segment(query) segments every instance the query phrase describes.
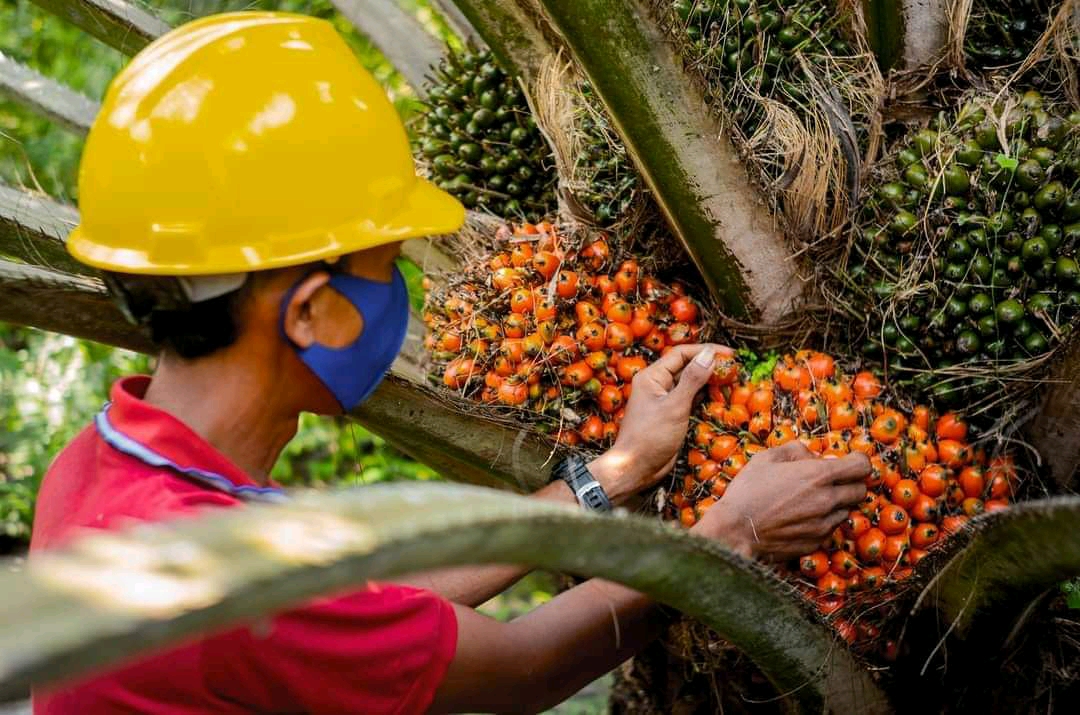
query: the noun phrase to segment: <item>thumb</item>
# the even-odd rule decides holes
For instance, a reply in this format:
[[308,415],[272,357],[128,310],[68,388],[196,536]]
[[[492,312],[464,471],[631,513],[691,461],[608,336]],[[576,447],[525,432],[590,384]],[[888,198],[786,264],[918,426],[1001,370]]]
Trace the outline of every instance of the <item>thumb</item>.
[[705,386],[711,376],[716,350],[715,346],[707,345],[681,371],[678,382],[670,394],[672,398],[689,403],[701,388]]

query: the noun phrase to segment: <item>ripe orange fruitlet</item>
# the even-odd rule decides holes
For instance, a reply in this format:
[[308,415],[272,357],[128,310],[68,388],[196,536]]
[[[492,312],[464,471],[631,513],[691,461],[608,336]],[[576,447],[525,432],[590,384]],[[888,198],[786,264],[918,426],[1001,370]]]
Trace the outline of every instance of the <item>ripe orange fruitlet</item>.
[[[435,371],[443,384],[468,399],[520,410],[522,417],[566,444],[585,444],[598,447],[614,442],[633,377],[672,345],[700,339],[702,308],[682,284],[668,284],[648,273],[635,257],[621,253],[616,243],[602,233],[571,240],[550,223],[500,228],[495,237],[495,251],[452,278],[447,287],[429,292],[424,314]],[[733,424],[747,425],[752,415],[743,407],[728,417]],[[733,379],[738,370],[733,350],[727,357]],[[738,460],[722,467],[732,474],[742,467]],[[766,417],[758,416],[756,424],[761,429],[771,428]],[[767,394],[758,396],[761,409],[769,409]],[[697,518],[693,509],[680,520],[687,522]],[[725,455],[714,468],[719,475]]]
[[[719,359],[706,397],[696,411],[688,447],[695,447],[692,462],[719,463],[720,471],[697,468],[697,479],[680,483],[678,465],[667,516],[676,519],[676,503],[693,504],[698,500],[717,496],[711,488],[711,479],[733,480],[757,450],[798,439],[820,457],[839,456],[856,450],[870,456],[873,473],[866,479],[867,497],[817,550],[798,559],[780,571],[807,593],[824,616],[837,613],[848,603],[861,614],[857,626],[873,628],[874,604],[888,599],[901,582],[917,572],[917,565],[980,512],[1007,508],[1018,479],[1015,463],[1009,455],[989,456],[969,446],[970,425],[958,413],[937,414],[926,405],[904,409],[877,375],[868,371],[846,374],[832,357],[809,350],[779,357],[765,379],[756,374],[735,354]],[[772,426],[764,433],[755,428],[755,421]]]
[[[942,412],[902,399],[874,371],[854,369],[822,351],[803,350],[764,359],[724,347],[717,352],[709,384],[695,403],[686,441],[665,490],[664,518],[690,528],[726,495],[751,459],[761,451],[798,440],[821,459],[859,452],[869,457],[873,472],[865,480],[867,495],[819,548],[778,569],[827,616],[840,619],[863,613],[844,634],[858,641],[879,630],[871,619],[905,579],[922,574],[938,560],[929,557],[978,514],[1008,508],[1020,483],[1014,457],[973,448],[978,429],[957,412]],[[665,283],[606,234],[568,237],[547,223],[499,229],[493,251],[450,279],[449,285],[429,292],[424,314],[435,380],[462,396],[513,414],[560,443],[601,449],[616,440],[634,376],[674,345],[701,340],[708,311],[680,282]]]

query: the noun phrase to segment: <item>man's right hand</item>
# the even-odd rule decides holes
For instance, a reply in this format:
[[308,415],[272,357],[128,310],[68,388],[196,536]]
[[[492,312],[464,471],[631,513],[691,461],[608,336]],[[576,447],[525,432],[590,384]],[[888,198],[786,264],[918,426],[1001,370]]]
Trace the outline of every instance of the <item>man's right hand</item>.
[[797,440],[755,455],[731,483],[722,499],[712,507],[692,529],[694,533],[723,541],[736,551],[748,556],[779,560],[795,557],[816,550],[827,535],[847,518],[850,509],[865,498],[867,491],[863,480],[872,470],[866,455],[855,453],[836,459],[818,458]]

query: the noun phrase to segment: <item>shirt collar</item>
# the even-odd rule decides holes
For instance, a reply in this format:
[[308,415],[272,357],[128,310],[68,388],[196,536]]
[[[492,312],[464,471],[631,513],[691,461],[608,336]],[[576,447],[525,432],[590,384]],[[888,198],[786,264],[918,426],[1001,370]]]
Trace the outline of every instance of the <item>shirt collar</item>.
[[113,386],[110,394],[111,402],[98,416],[98,431],[113,447],[154,466],[165,466],[186,475],[195,477],[199,481],[238,496],[271,496],[284,494],[276,484],[264,488],[202,437],[168,412],[148,403],[143,399],[151,381],[150,376],[130,376],[119,380]]

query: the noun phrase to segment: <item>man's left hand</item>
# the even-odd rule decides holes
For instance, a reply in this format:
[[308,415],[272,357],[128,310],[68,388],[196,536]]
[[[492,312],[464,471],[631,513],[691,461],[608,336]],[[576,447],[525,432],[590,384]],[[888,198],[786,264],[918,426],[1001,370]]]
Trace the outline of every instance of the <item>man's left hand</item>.
[[678,345],[633,378],[631,393],[616,441],[612,448],[588,465],[590,470],[604,487],[612,501],[617,503],[654,484],[671,470],[686,436],[694,397],[709,379],[717,351],[727,351],[731,349],[712,344]]

